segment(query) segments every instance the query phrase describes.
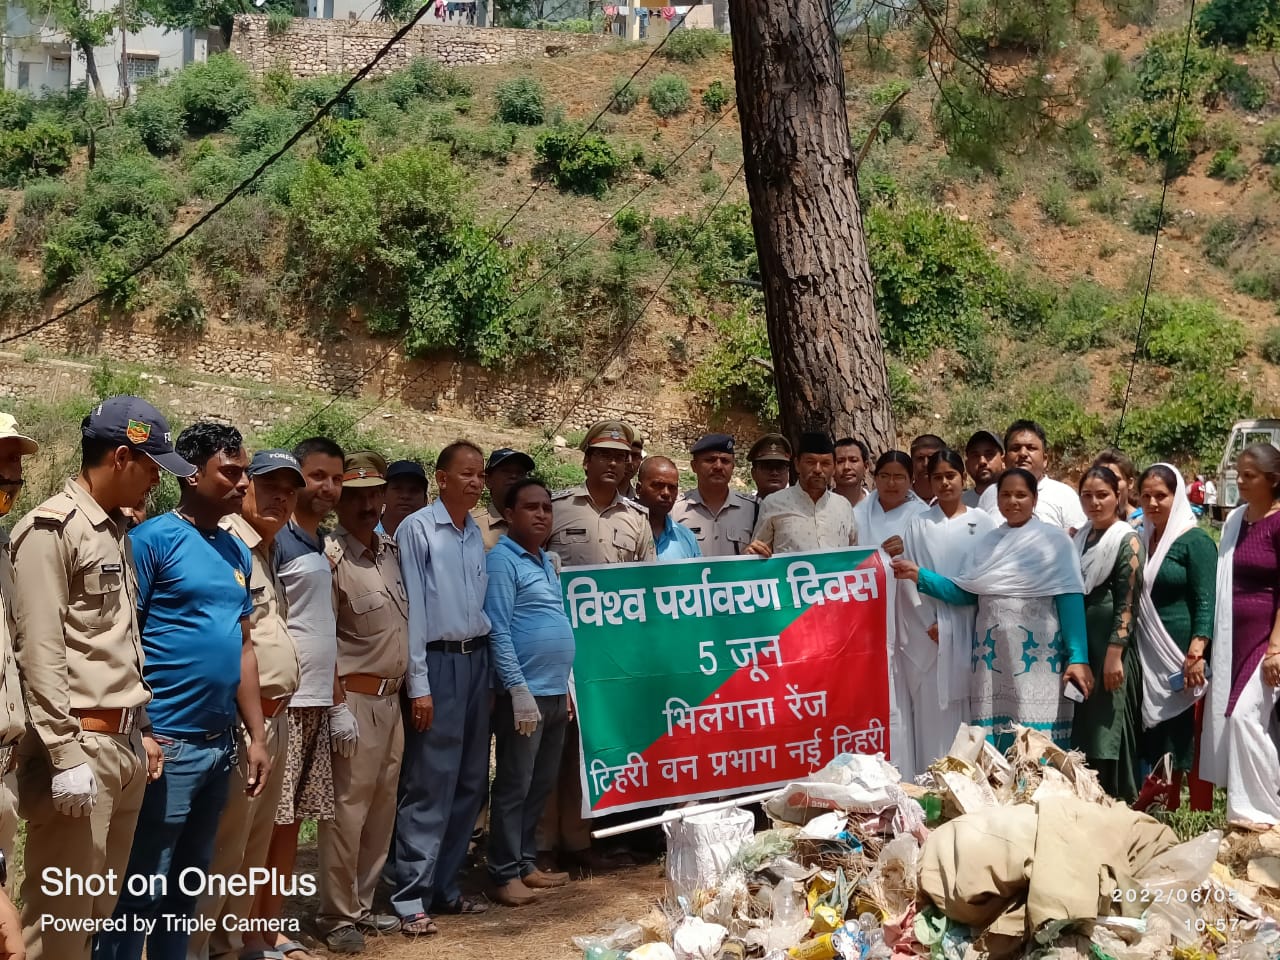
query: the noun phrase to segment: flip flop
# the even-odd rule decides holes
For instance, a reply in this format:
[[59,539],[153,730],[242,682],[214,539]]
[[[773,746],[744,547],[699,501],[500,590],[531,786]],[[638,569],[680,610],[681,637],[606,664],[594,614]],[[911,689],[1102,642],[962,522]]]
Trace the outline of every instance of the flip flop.
[[425,913],[419,913],[409,917],[401,918],[401,934],[411,937],[438,934],[438,928],[433,919]]
[[[320,960],[312,953],[302,944],[296,941],[286,941],[268,949],[286,960]],[[241,960],[249,960],[242,956]],[[271,954],[263,954],[268,957]]]
[[464,897],[460,897],[452,902],[444,902],[433,905],[433,912],[440,914],[453,915],[477,915],[485,913],[489,908],[489,904],[482,900],[475,900]]

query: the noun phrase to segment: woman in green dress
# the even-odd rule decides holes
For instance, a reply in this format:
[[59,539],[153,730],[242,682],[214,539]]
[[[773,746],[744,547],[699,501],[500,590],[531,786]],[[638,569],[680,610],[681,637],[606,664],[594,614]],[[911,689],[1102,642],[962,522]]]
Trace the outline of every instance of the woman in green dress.
[[1072,727],[1071,747],[1083,752],[1107,794],[1130,803],[1136,798],[1140,784],[1137,726],[1141,701],[1141,674],[1136,642],[1135,621],[1144,553],[1139,536],[1122,518],[1127,505],[1118,476],[1107,466],[1093,466],[1083,475],[1080,486],[1081,503],[1089,522],[1074,536],[1084,578],[1086,626],[1090,666],[1098,681],[1089,697],[1076,707]]
[[1147,553],[1138,617],[1139,643],[1143,674],[1143,758],[1153,764],[1166,754],[1172,754],[1174,777],[1167,804],[1171,810],[1180,805],[1183,774],[1191,769],[1194,755],[1194,704],[1206,692],[1205,659],[1214,629],[1217,549],[1209,535],[1199,527],[1188,500],[1182,475],[1169,464],[1155,464],[1142,474],[1139,485],[1144,515],[1142,534]]

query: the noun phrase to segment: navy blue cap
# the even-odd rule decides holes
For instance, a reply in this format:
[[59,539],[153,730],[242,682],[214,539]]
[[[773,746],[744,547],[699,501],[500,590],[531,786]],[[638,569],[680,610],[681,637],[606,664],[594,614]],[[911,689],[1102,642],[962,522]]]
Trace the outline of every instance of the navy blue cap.
[[402,478],[412,478],[420,481],[425,485],[430,485],[424,468],[420,463],[410,460],[399,460],[391,463],[387,468],[386,477],[387,482]]
[[288,451],[281,449],[262,450],[255,453],[246,472],[250,478],[256,477],[279,470],[285,470],[292,471],[297,486],[302,487],[306,482],[305,477],[296,458]]
[[169,423],[153,405],[138,397],[120,395],[103,401],[91,411],[82,427],[82,434],[85,438],[107,441],[145,454],[163,469],[179,477],[191,477],[197,472],[197,468],[176,453]]
[[734,440],[732,436],[720,433],[714,433],[703,436],[692,447],[690,452],[694,455],[709,452],[722,452],[734,455]]
[[523,465],[526,471],[533,472],[537,465],[529,455],[511,448],[499,448],[492,451],[486,466],[486,472],[491,472],[504,463],[514,458]]

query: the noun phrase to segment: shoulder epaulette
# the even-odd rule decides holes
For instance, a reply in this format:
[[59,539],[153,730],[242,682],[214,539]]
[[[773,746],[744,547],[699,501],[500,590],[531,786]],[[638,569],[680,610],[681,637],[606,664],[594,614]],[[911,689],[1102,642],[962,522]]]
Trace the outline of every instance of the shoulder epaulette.
[[574,488],[568,488],[551,493],[552,494],[551,500],[559,500],[564,499],[574,494]]
[[338,538],[331,536],[325,539],[324,553],[332,565],[336,565],[342,558],[344,554],[344,549],[343,545]]
[[635,500],[628,498],[624,498],[623,502],[629,507],[641,514],[647,517],[649,513],[649,511],[647,507]]
[[62,527],[76,511],[77,507],[72,501],[64,508],[49,501],[34,509],[31,514],[33,522],[43,525]]

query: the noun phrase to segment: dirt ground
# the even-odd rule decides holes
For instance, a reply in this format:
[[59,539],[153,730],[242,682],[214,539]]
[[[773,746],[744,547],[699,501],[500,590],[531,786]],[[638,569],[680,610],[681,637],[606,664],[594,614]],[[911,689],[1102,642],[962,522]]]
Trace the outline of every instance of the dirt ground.
[[[650,864],[574,881],[565,887],[544,892],[536,903],[522,908],[509,908],[493,904],[485,915],[469,917],[436,917],[440,932],[433,936],[411,940],[397,933],[369,942],[362,957],[384,960],[456,960],[491,957],[506,960],[578,960],[582,955],[570,938],[609,928],[615,921],[632,920],[646,915],[664,892],[664,876],[661,864]],[[315,897],[292,901],[286,912],[302,921],[302,942],[317,955],[329,956],[311,923],[316,907]],[[317,871],[315,845],[299,850],[298,873]],[[473,868],[462,886],[469,895],[484,889],[484,870]]]

